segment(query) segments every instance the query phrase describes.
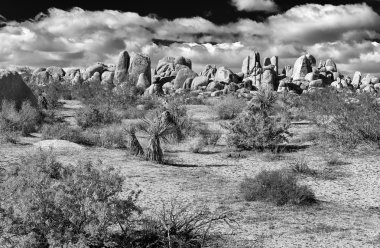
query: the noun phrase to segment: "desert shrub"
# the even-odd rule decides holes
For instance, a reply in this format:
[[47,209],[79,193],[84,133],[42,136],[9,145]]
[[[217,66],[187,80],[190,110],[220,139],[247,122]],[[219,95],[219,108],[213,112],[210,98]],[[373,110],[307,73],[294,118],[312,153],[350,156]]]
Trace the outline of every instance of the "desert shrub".
[[227,138],[227,143],[231,146],[248,150],[256,150],[260,151],[269,150],[273,150],[281,143],[288,141],[289,132],[288,131],[290,124],[288,121],[280,117],[271,117],[258,113],[251,114],[245,113],[247,114],[241,114],[238,118],[222,126],[229,131]]
[[145,110],[139,109],[134,106],[130,106],[123,110],[122,117],[126,119],[140,119],[145,117]]
[[38,110],[32,107],[29,102],[23,102],[21,107],[18,111],[14,102],[3,101],[1,108],[0,117],[0,129],[2,133],[16,132],[21,132],[22,135],[27,135],[34,131],[38,128],[39,124],[41,121],[41,116]]
[[172,136],[176,142],[184,141],[183,140],[190,136],[195,136],[195,125],[188,115],[186,108],[181,101],[174,97],[168,97],[168,98],[160,102],[160,106],[148,112],[146,115],[148,119],[159,119],[166,122],[172,126],[174,131]]
[[305,112],[307,112],[310,119],[323,128],[327,138],[334,143],[346,148],[354,148],[362,144],[374,144],[380,149],[380,105],[372,94],[362,93],[338,93],[332,90],[326,89],[303,95],[300,99]]
[[256,150],[260,151],[269,150],[275,150],[278,145],[287,141],[290,134],[288,130],[290,126],[290,121],[289,117],[286,113],[286,111],[282,111],[279,113],[274,112],[277,106],[277,95],[273,91],[259,91],[250,102],[244,112],[240,113],[238,117],[231,121],[222,125],[226,129],[229,131],[227,138],[228,145],[248,150]]
[[125,136],[123,127],[119,125],[112,125],[101,128],[96,128],[88,129],[82,133],[82,136],[93,146],[108,148],[124,148],[126,147],[125,142],[124,136]]
[[328,166],[337,166],[346,164],[337,154],[333,153],[334,154],[328,154],[324,156],[325,161]]
[[234,118],[238,116],[243,110],[246,106],[247,105],[245,100],[240,98],[236,98],[235,96],[229,95],[216,103],[213,107],[217,114],[220,119],[225,120],[229,120]]
[[91,105],[87,107],[79,110],[76,114],[76,118],[78,125],[84,128],[92,127],[97,126],[116,123],[121,123],[121,118],[120,114],[115,111],[114,111],[112,107],[108,105],[101,105],[99,106],[95,105]]
[[308,175],[315,175],[317,174],[315,170],[309,168],[307,161],[303,160],[304,159],[300,159],[291,164],[291,169],[293,172]]
[[65,140],[79,144],[89,146],[94,146],[108,148],[125,148],[124,132],[122,126],[117,125],[113,125],[107,126],[100,128],[91,128],[86,130],[82,130],[77,128],[70,127],[67,123],[57,123],[52,125],[44,125],[41,130],[43,139],[56,139]]
[[58,112],[56,109],[50,109],[46,110],[42,110],[41,113],[42,123],[49,124],[60,123],[64,122],[64,118],[61,114],[60,116]]
[[156,212],[154,216],[143,219],[143,228],[142,233],[144,234],[138,242],[139,246],[137,247],[150,247],[154,240],[156,247],[189,248],[209,247],[212,240],[212,235],[210,234],[210,230],[214,225],[222,222],[230,225],[231,221],[225,213],[219,214],[214,214],[206,206],[195,206],[192,204],[182,204],[177,201],[173,200],[168,204],[163,203],[162,208]]
[[94,145],[93,140],[89,139],[89,137],[86,137],[82,132],[82,130],[70,127],[67,123],[55,123],[57,124],[49,125],[44,125],[41,130],[43,140],[44,139],[54,139],[65,140],[79,144],[86,145]]
[[[111,168],[105,169],[95,169],[102,164],[95,165],[89,162],[80,162],[75,166],[64,166],[56,160],[52,154],[41,151],[23,159],[20,164],[15,165],[14,169],[9,171],[0,186],[0,225],[3,232],[3,237],[1,241],[3,246],[12,245],[12,247],[129,247],[131,242],[129,233],[133,231],[131,224],[132,217],[140,212],[135,203],[139,192],[122,190],[124,179]],[[118,196],[123,192],[123,200]]]
[[210,134],[207,138],[207,145],[216,146],[222,135],[221,133],[216,133],[214,132]]
[[296,177],[292,174],[283,170],[278,170],[276,171],[263,171],[253,178],[245,178],[243,182],[240,185],[240,190],[243,195],[244,199],[248,201],[268,201],[273,202],[277,205],[283,205],[288,203],[292,204],[301,205],[315,203],[316,199],[313,192],[307,187],[298,185]]
[[41,87],[40,86],[38,90],[41,92],[43,92],[44,97],[46,98],[47,102],[48,109],[54,109],[60,106],[59,100],[61,97],[61,95],[62,91],[60,86],[58,85],[52,84],[50,85]]
[[202,151],[207,145],[205,141],[206,140],[201,137],[196,137],[198,138],[194,138],[190,143],[190,152],[195,153],[201,153]]

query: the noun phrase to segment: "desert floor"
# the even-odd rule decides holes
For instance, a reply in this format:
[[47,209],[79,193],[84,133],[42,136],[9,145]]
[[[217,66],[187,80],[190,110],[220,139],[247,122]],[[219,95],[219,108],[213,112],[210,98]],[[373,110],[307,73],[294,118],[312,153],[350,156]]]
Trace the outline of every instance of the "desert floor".
[[[81,149],[71,149],[57,150],[59,161],[74,164],[79,160],[101,160],[104,166],[113,166],[126,178],[125,189],[142,189],[138,204],[149,212],[160,208],[162,203],[175,199],[180,202],[190,203],[197,207],[207,206],[217,213],[226,213],[233,221],[231,226],[221,223],[212,230],[215,234],[221,235],[222,240],[214,247],[380,247],[380,153],[356,153],[347,151],[343,154],[308,141],[306,144],[300,143],[310,132],[316,129],[312,124],[302,123],[295,123],[290,130],[295,134],[291,142],[305,148],[275,156],[267,153],[237,151],[227,147],[223,136],[216,146],[205,148],[203,152],[195,154],[189,151],[190,141],[179,144],[164,145],[165,157],[171,162],[166,165],[155,164],[135,157],[127,156],[126,150],[85,147]],[[280,207],[264,202],[246,202],[239,192],[239,183],[246,177],[253,177],[262,170],[272,170],[290,167],[296,160],[306,160],[310,168],[318,172],[318,176],[298,175],[301,184],[308,185],[314,191],[319,203],[313,206],[301,207],[287,205]],[[16,145],[6,144],[0,147],[0,163],[4,165],[16,162],[22,155],[26,155],[36,148],[33,144],[41,140],[39,133],[32,137],[24,138],[21,143]],[[207,123],[214,132],[224,132],[217,117],[209,105],[187,105],[189,115],[194,119]],[[80,103],[75,101],[67,101],[60,112],[75,126],[75,121],[72,117],[76,108],[80,107]],[[339,164],[330,165],[326,162],[334,158],[339,158]],[[143,134],[137,134],[144,144]]]

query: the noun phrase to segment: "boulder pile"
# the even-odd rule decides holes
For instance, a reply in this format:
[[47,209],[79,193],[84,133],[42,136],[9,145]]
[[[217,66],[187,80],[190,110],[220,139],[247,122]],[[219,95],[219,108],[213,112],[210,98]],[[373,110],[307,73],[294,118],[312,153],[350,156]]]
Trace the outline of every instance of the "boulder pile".
[[58,67],[38,68],[31,75],[30,83],[39,86],[58,86],[62,84],[67,84],[71,86],[84,85],[91,87],[98,87],[116,92],[121,92],[136,87],[141,94],[148,95],[179,94],[190,91],[192,95],[207,96],[218,96],[228,94],[233,94],[250,99],[258,89],[264,89],[281,92],[291,92],[300,94],[306,91],[312,91],[319,88],[332,87],[339,91],[346,90],[365,92],[380,92],[380,83],[378,78],[369,74],[364,76],[360,72],[356,72],[352,77],[344,76],[338,69],[335,61],[331,58],[317,62],[316,58],[308,53],[301,56],[295,61],[294,65],[288,65],[280,70],[279,65],[279,58],[276,56],[261,58],[259,51],[252,51],[242,62],[241,72],[235,73],[229,68],[223,66],[219,67],[215,65],[206,65],[199,74],[192,69],[193,64],[191,60],[182,56],[178,57],[165,57],[159,60],[155,68],[151,68],[151,60],[147,55],[139,53],[129,53],[123,50],[119,55],[116,65],[108,65],[99,62],[84,69],[72,69],[64,70]]

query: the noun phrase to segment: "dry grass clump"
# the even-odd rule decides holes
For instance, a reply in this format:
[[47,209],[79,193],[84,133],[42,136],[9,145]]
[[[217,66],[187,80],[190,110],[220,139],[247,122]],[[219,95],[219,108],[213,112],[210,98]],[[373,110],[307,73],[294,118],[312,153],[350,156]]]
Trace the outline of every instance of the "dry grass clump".
[[246,178],[240,185],[240,190],[245,200],[250,201],[267,201],[275,203],[277,205],[291,204],[300,205],[307,205],[317,202],[314,193],[307,187],[298,185],[297,179],[293,174],[283,170],[278,170],[276,171],[263,171],[253,178]]
[[317,172],[309,167],[307,161],[303,159],[301,159],[291,164],[291,169],[293,172],[301,174],[314,176],[317,175]]

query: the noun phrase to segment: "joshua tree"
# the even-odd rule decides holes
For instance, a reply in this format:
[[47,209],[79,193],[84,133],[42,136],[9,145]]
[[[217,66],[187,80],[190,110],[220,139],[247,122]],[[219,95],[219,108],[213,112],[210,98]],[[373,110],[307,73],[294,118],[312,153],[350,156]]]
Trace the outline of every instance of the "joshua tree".
[[143,119],[144,125],[141,126],[141,130],[145,132],[145,133],[149,135],[148,147],[146,149],[145,155],[148,160],[155,161],[159,163],[163,163],[163,152],[161,148],[161,141],[169,143],[169,138],[173,133],[174,129],[173,125],[167,122],[161,121],[159,117],[152,120],[150,119]]
[[125,129],[125,130],[129,137],[128,143],[128,147],[133,155],[137,156],[141,156],[145,154],[144,153],[143,149],[140,144],[136,136],[136,126],[130,126],[129,128]]

